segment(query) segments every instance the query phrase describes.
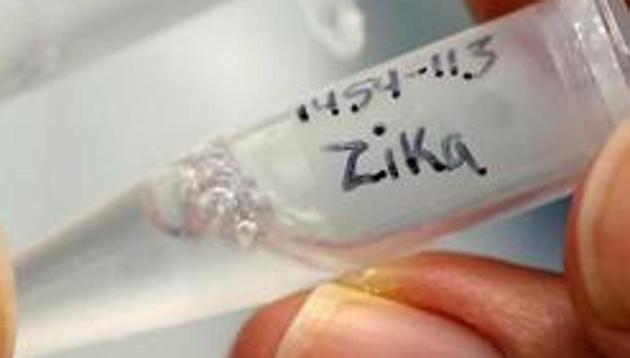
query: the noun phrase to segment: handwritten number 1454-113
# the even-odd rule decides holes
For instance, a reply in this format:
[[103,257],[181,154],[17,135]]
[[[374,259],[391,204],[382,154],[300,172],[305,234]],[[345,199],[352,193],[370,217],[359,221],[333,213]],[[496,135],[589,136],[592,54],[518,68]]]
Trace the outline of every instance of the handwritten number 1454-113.
[[[471,42],[462,48],[453,48],[433,54],[419,62],[415,67],[408,69],[391,68],[381,75],[362,78],[339,89],[332,89],[321,95],[312,97],[309,101],[298,106],[296,113],[298,120],[305,125],[311,123],[316,114],[322,114],[326,117],[338,117],[343,114],[356,115],[369,109],[370,105],[376,97],[386,95],[394,102],[402,97],[406,81],[417,81],[429,78],[442,79],[453,78],[460,79],[467,82],[482,78],[494,67],[498,59],[498,53],[491,47],[494,36],[487,35]],[[466,58],[470,68],[461,68],[462,58]]]

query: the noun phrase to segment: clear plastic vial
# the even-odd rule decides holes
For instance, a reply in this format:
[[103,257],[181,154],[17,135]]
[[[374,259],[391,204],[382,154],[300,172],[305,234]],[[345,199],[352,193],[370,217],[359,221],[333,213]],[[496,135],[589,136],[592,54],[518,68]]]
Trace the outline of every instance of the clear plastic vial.
[[407,254],[421,242],[492,216],[565,194],[621,117],[630,110],[630,96],[624,71],[627,49],[620,47],[600,11],[606,2],[576,1],[535,6],[486,26],[482,26],[360,74],[321,91],[260,126],[205,145],[160,174],[150,185],[150,205],[156,225],[178,237],[202,237],[210,233],[246,247],[262,242],[308,259],[341,259],[342,263],[366,264],[387,257]]
[[630,14],[621,0],[568,0],[541,3],[396,59],[320,91],[256,127],[207,143],[128,191],[107,206],[50,237],[45,245],[33,249],[18,262],[21,326],[18,349],[24,352],[45,352],[129,334],[265,302],[343,271],[418,252],[426,241],[485,220],[536,205],[566,194],[620,119],[630,114],[628,30]]

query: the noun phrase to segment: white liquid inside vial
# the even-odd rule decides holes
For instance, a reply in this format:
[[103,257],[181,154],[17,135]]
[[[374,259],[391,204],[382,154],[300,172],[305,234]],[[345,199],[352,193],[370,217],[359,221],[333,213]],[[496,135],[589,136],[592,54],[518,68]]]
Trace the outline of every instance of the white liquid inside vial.
[[18,352],[28,356],[119,337],[267,302],[311,285],[350,267],[362,266],[420,250],[422,242],[505,212],[557,197],[567,191],[612,128],[609,115],[590,73],[587,62],[575,45],[575,35],[558,17],[554,5],[540,5],[456,36],[339,83],[252,130],[204,146],[128,192],[100,211],[56,234],[18,262],[21,326],[18,336]]

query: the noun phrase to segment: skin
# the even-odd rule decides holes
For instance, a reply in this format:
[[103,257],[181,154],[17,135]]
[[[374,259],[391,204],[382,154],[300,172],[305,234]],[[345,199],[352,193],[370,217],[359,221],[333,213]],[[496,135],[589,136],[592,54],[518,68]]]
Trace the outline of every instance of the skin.
[[12,356],[14,347],[15,317],[15,299],[13,273],[10,261],[9,255],[4,244],[4,238],[1,229],[0,231],[0,318],[0,358],[8,358]]
[[[481,347],[511,357],[630,357],[630,273],[625,275],[625,265],[630,259],[630,240],[624,240],[630,227],[624,220],[630,212],[630,185],[616,185],[614,181],[630,183],[630,126],[626,126],[603,152],[575,196],[568,227],[565,270],[564,276],[548,273],[483,258],[449,254],[422,255],[376,269],[377,274],[364,278],[349,278],[340,284],[355,290],[366,290],[398,305],[392,312],[403,308],[430,313],[436,328],[440,323],[432,316],[449,322],[448,326],[461,325],[459,335],[474,334],[478,340],[488,344]],[[262,309],[244,326],[231,353],[234,358],[269,358],[277,356],[290,328],[312,293],[307,292],[283,300]],[[15,313],[12,273],[6,251],[0,252],[0,358],[12,357]],[[476,20],[485,21],[510,12],[533,1],[524,0],[467,0]],[[377,347],[372,346],[372,352],[400,351],[400,342],[380,339]],[[352,347],[353,341],[339,341],[339,345],[349,345],[345,351],[361,351],[361,346]],[[322,331],[335,331],[333,319]],[[373,303],[369,298],[363,309],[369,310]],[[308,356],[318,356],[316,347]],[[601,172],[609,172],[609,176],[603,178]],[[418,338],[424,333],[418,329]],[[440,346],[439,340],[431,345]],[[378,356],[370,353],[361,356]]]
[[[626,125],[614,136],[595,162],[575,195],[568,224],[564,275],[559,275],[483,258],[450,254],[426,254],[378,268],[365,277],[346,279],[342,285],[374,294],[413,310],[427,312],[459,324],[496,349],[504,357],[630,357],[630,271],[624,270],[630,260],[630,240],[625,240],[630,230],[630,203],[630,178],[630,126]],[[310,291],[286,299],[264,308],[249,321],[240,334],[232,352],[232,357],[267,358],[276,356],[295,320],[311,297]],[[530,2],[523,0],[467,0],[478,21],[485,21],[514,10]],[[380,348],[371,352],[396,351],[398,343],[378,338]],[[339,320],[332,319],[315,331],[320,336],[327,331],[334,332]],[[339,340],[338,345],[356,345],[345,351],[361,352],[360,340]],[[307,354],[279,355],[301,357],[317,356],[317,343]],[[427,333],[417,329],[418,338]],[[368,353],[356,356],[380,356]]]

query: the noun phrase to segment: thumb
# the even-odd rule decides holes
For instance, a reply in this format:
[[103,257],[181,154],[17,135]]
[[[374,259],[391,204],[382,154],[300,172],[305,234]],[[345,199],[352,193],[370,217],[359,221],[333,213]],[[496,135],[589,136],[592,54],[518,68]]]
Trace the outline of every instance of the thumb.
[[580,317],[593,340],[605,352],[615,357],[621,356],[626,357],[630,356],[630,125],[625,124],[613,137],[605,147],[590,171],[581,190],[577,193],[571,217],[566,258],[566,268],[571,294],[578,308]]

